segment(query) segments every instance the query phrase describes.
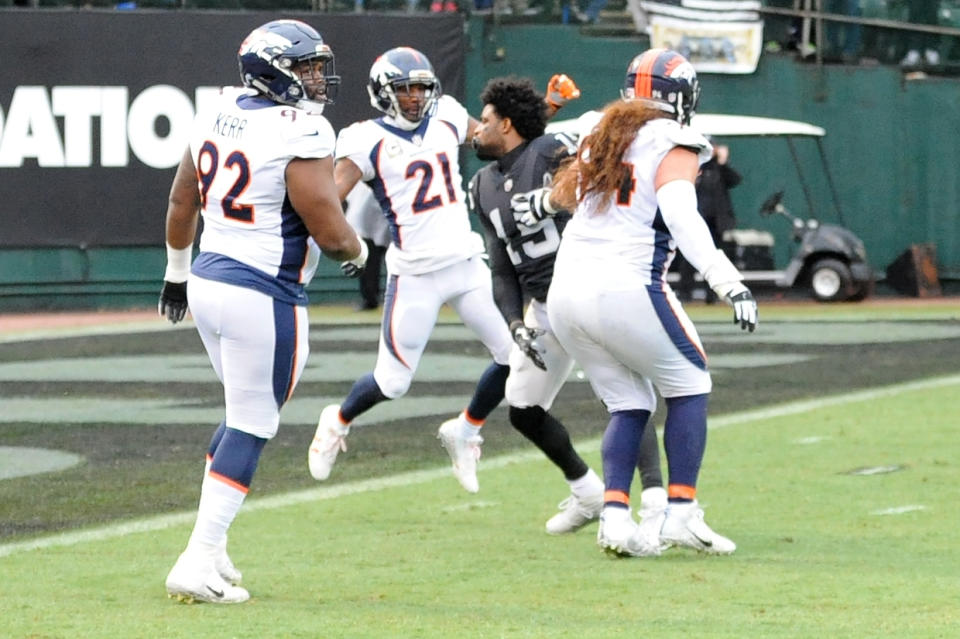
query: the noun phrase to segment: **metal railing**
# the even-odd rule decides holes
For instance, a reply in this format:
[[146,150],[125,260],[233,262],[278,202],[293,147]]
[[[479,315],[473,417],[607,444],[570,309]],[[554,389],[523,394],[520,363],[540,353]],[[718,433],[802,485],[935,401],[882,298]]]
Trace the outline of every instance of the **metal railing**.
[[822,0],[799,0],[793,3],[796,8],[785,8],[764,6],[758,11],[765,15],[800,18],[803,22],[803,31],[806,36],[802,38],[804,43],[808,41],[811,26],[816,27],[812,30],[815,35],[815,61],[822,65],[823,61],[825,22],[831,22],[849,24],[906,32],[915,32],[960,38],[960,28],[937,25],[931,25],[879,18],[867,18],[827,12],[822,11]]

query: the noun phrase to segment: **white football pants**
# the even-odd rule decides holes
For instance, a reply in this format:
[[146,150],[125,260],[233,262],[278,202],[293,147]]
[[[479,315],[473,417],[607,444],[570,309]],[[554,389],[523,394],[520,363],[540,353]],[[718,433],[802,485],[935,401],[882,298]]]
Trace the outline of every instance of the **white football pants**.
[[187,287],[189,307],[212,365],[224,388],[227,426],[264,439],[271,439],[278,430],[280,408],[291,395],[304,369],[309,351],[307,307],[280,302],[265,294],[252,289],[200,278],[190,274]]
[[441,306],[445,303],[450,305],[468,328],[474,332],[499,364],[507,364],[513,342],[504,319],[493,300],[490,270],[479,255],[430,273],[411,275],[388,275],[377,362],[374,371],[374,378],[384,395],[392,399],[401,396],[407,392],[437,319]]
[[638,409],[654,412],[656,405],[656,398],[651,381],[665,398],[703,394],[711,391],[712,381],[706,366],[706,357],[696,329],[669,286],[604,289],[601,282],[581,282],[577,277],[565,278],[555,276],[548,297],[548,315],[557,338],[585,371],[596,394],[604,403],[609,412]]

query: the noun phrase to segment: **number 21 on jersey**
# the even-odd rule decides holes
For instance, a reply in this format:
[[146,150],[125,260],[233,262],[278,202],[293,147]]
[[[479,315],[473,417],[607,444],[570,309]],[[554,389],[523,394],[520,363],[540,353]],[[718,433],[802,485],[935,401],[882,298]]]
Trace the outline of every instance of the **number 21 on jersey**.
[[[407,179],[419,180],[412,207],[413,214],[422,213],[444,205],[442,197],[441,188],[431,189],[435,175],[435,165],[422,158],[409,164],[405,175]],[[439,165],[442,176],[448,203],[452,203],[457,201],[449,158],[446,153],[441,152],[436,155],[436,159]]]

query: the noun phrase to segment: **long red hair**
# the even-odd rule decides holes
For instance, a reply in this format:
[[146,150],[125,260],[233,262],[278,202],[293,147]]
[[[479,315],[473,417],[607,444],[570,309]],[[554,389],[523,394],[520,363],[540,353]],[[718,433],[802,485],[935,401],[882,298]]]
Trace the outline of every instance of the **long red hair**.
[[[577,156],[562,166],[555,176],[552,201],[571,211],[589,194],[600,195],[601,206],[605,206],[621,187],[626,168],[623,162],[623,156],[641,127],[651,120],[671,116],[637,101],[616,100],[604,108],[601,120],[580,146]],[[579,186],[579,199],[576,193]]]

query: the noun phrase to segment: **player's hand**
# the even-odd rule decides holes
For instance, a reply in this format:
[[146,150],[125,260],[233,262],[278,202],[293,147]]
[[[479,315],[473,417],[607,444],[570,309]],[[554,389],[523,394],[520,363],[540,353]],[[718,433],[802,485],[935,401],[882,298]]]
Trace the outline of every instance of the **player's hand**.
[[581,94],[580,90],[572,79],[565,74],[555,74],[550,79],[548,83],[545,98],[547,103],[555,109],[560,109],[570,101],[579,98]]
[[541,336],[546,332],[542,329],[528,327],[516,321],[511,331],[514,340],[520,348],[521,351],[540,369],[546,371],[546,365],[542,357],[544,350],[537,340]]
[[175,324],[184,319],[188,306],[186,288],[186,282],[182,282],[176,283],[168,281],[164,281],[158,304],[158,314],[167,318],[171,323]]
[[364,266],[359,266],[351,261],[345,261],[340,264],[340,269],[343,275],[349,278],[356,278],[360,276],[364,270]]
[[753,332],[758,324],[758,309],[756,301],[749,290],[744,285],[740,284],[726,295],[726,301],[733,307],[734,313],[734,324],[740,324],[741,329]]
[[367,244],[364,239],[358,237],[361,248],[361,251],[359,255],[351,260],[344,261],[340,265],[340,269],[343,275],[349,278],[356,278],[360,276],[364,269],[369,255],[369,249]]
[[516,221],[523,226],[533,227],[540,223],[544,218],[554,216],[557,211],[551,206],[549,201],[550,189],[545,187],[524,193],[515,194],[511,199],[511,210]]

